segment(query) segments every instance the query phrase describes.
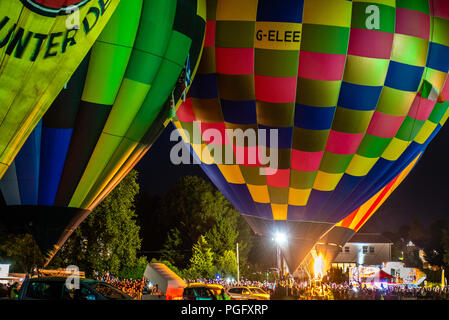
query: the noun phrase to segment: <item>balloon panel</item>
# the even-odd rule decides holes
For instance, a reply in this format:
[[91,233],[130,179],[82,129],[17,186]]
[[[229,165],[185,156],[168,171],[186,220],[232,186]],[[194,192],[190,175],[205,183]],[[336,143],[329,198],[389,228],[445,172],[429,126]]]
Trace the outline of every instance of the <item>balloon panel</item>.
[[[272,220],[338,222],[378,192],[416,156],[432,138],[448,105],[440,102],[449,67],[449,43],[443,35],[449,35],[447,4],[440,1],[418,1],[419,5],[402,2],[298,1],[279,2],[261,0],[242,3],[235,1],[217,1],[215,9],[210,4],[204,52],[196,79],[192,86],[189,100],[180,107],[175,125],[192,137],[195,130],[204,133],[210,127],[224,133],[226,129],[276,129],[278,133],[278,151],[262,138],[255,143],[246,141],[234,147],[234,164],[223,164],[223,155],[215,153],[215,145],[228,145],[232,139],[209,143],[206,138],[192,145],[202,162],[213,167],[209,174],[216,176],[232,203],[244,214]],[[248,161],[251,152],[258,153],[267,150],[278,154],[278,171],[273,175],[261,175],[259,168],[268,166]],[[378,29],[371,26],[371,15],[366,13],[369,5],[375,5],[380,12]],[[431,25],[437,26],[438,32],[432,32]]]
[[[88,55],[30,137],[4,178],[0,182],[0,186],[7,210],[24,213],[22,220],[47,218],[44,209],[39,217],[29,215],[40,208],[57,208],[64,219],[56,224],[63,235],[58,239],[50,239],[59,247],[76,227],[126,175],[149,148],[161,132],[169,114],[171,100],[175,105],[181,97],[179,81],[180,75],[185,68],[193,77],[200,57],[205,27],[205,2],[201,0],[185,0],[161,2],[157,0],[121,1],[116,12]],[[186,62],[195,68],[191,70],[186,67]],[[70,223],[67,227],[67,217],[71,217]],[[44,232],[37,227],[35,233]]]
[[71,1],[17,0],[1,0],[0,6],[0,179],[29,135],[83,59],[101,32],[115,10],[120,0],[102,1]]

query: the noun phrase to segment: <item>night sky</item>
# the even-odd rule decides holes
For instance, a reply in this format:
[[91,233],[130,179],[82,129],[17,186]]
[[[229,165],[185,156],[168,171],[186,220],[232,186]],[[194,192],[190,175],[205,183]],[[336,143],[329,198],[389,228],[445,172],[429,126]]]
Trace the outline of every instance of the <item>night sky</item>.
[[[425,227],[438,219],[449,218],[449,168],[449,127],[446,125],[429,145],[424,155],[402,184],[398,187],[360,231],[361,232],[375,232],[396,231],[400,225],[408,224],[416,217]],[[179,178],[186,175],[197,175],[209,180],[198,165],[173,165],[170,160],[170,148],[177,143],[170,141],[170,134],[175,126],[169,125],[150,150],[136,167],[140,174],[139,180],[141,191],[151,195],[164,195]]]

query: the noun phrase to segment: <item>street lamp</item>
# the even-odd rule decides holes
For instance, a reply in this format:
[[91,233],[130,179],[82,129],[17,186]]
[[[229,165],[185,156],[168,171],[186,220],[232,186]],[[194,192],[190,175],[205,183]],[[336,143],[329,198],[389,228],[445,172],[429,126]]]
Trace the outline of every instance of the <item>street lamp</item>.
[[280,278],[283,274],[282,260],[281,251],[280,249],[286,245],[288,241],[288,238],[286,234],[278,231],[274,235],[273,239],[276,244],[277,264],[277,265],[279,272],[279,273]]

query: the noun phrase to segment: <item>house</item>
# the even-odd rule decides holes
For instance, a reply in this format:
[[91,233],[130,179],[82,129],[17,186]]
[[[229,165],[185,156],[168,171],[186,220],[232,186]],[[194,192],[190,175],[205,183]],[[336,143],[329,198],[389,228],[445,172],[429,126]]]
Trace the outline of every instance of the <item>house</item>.
[[340,247],[340,251],[332,263],[332,267],[337,267],[342,268],[345,273],[348,268],[362,266],[379,266],[383,263],[391,260],[391,248],[393,244],[389,239],[378,233],[356,233],[346,244]]

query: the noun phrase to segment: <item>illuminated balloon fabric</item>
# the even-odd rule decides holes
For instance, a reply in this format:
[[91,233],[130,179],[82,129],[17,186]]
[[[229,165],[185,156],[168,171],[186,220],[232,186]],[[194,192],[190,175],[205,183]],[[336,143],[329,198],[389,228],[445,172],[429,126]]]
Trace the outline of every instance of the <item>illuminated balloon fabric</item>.
[[[85,56],[103,29],[120,0],[103,1],[69,0],[50,1],[45,0],[0,0],[0,179],[31,132]],[[70,14],[77,8],[76,20]],[[77,24],[80,29],[73,29]]]
[[[179,109],[176,125],[193,135],[193,120],[202,121],[202,129],[215,128],[223,132],[225,128],[262,128],[279,130],[279,171],[273,176],[260,176],[258,166],[244,164],[234,165],[215,165],[220,159],[202,159],[211,178],[258,233],[266,234],[272,229],[271,221],[282,222],[291,227],[308,229],[291,236],[302,237],[299,252],[287,259],[294,269],[320,236],[369,199],[390,181],[384,174],[395,162],[408,160],[409,156],[401,157],[410,145],[423,144],[432,134],[445,114],[447,107],[417,94],[430,84],[437,92],[442,90],[449,67],[449,4],[445,1],[389,1],[353,2],[341,0],[269,1],[220,1],[209,2],[206,42],[199,71],[191,90],[191,99]],[[371,18],[370,4],[379,9],[379,30],[369,30]],[[192,146],[198,154],[210,145]],[[247,151],[256,146],[237,146]]]
[[316,243],[314,248],[315,254],[311,252],[304,260],[303,265],[311,270],[313,270],[314,255],[322,255],[328,266],[330,265],[347,241],[351,239],[372,216],[389,197],[392,193],[405,179],[421,157],[422,153],[421,153],[398,175],[389,183],[365,203],[337,224],[329,231]]
[[115,14],[94,46],[89,56],[81,65],[44,117],[41,126],[37,127],[0,183],[6,209],[0,209],[4,219],[13,227],[15,222],[32,222],[31,229],[45,253],[55,244],[57,250],[76,227],[132,168],[161,132],[170,110],[169,101],[187,60],[194,67],[198,65],[204,39],[205,21],[205,2],[200,0],[161,1],[157,0],[127,0],[121,2]]

